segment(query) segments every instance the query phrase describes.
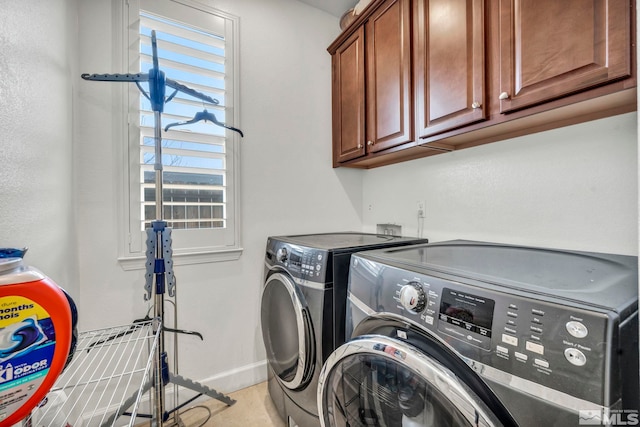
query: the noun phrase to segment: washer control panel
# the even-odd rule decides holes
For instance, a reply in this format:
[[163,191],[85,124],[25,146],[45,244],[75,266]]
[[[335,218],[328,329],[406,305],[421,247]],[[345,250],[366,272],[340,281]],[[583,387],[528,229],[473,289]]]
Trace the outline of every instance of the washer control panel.
[[[608,364],[612,363],[608,343],[615,342],[610,314],[572,303],[515,290],[500,289],[497,285],[488,285],[468,280],[448,280],[438,277],[428,276],[386,265],[382,267],[359,261],[357,255],[352,259],[350,288],[352,295],[367,306],[376,307],[375,311],[393,313],[413,321],[446,343],[466,358],[511,374],[592,402],[603,399]],[[378,276],[374,277],[366,269],[378,271]]]
[[327,268],[328,252],[325,250],[313,248],[282,242],[275,239],[268,239],[267,243],[266,258],[267,262],[272,265],[276,265],[284,268],[294,277],[315,282],[324,283],[327,273]]

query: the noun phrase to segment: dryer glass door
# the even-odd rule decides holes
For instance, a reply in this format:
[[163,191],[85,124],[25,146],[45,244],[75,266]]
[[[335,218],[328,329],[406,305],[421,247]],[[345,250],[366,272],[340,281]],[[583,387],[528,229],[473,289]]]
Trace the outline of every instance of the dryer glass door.
[[304,297],[291,277],[282,273],[275,273],[268,277],[263,290],[261,312],[262,333],[269,365],[284,386],[290,389],[297,389],[306,385],[312,373],[314,345],[313,333],[308,310]]
[[320,376],[318,391],[318,402],[322,426],[343,427],[369,426],[404,427],[484,427],[501,425],[484,403],[449,370],[408,343],[383,336],[371,335],[352,340],[335,351],[327,361]]

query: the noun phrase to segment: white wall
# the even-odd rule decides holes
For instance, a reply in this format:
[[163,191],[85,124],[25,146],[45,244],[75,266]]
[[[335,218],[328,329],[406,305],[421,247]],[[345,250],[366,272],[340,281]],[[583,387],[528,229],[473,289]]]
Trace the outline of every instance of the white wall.
[[366,171],[363,181],[364,229],[374,232],[378,223],[394,222],[403,226],[403,235],[416,235],[418,228],[416,201],[427,202],[423,236],[435,241],[454,239],[468,239],[637,255],[638,251],[637,117],[636,112],[618,116],[463,150]]
[[[226,392],[266,379],[266,370],[260,325],[260,303],[266,239],[270,235],[361,229],[361,172],[352,170],[332,170],[331,163],[330,55],[325,50],[339,32],[337,18],[294,0],[211,1],[216,8],[240,17],[240,123],[235,124],[246,134],[241,141],[242,242],[245,249],[239,261],[180,266],[176,268],[180,328],[199,331],[205,336],[204,343],[193,337],[180,337],[180,373]],[[146,314],[147,305],[143,300],[143,270],[125,271],[118,265],[117,220],[120,192],[118,172],[120,138],[111,121],[113,91],[118,89],[115,83],[83,82],[77,75],[79,89],[78,110],[80,117],[75,160],[79,178],[77,182],[80,283],[82,290],[80,304],[82,325],[85,329],[129,322]],[[113,54],[119,34],[114,34],[109,2],[80,2],[80,64],[82,73],[122,71],[113,68]]]
[[70,76],[76,65],[77,56],[73,44],[77,28],[76,21],[75,0],[62,0],[23,2],[0,0],[0,122],[0,247],[30,247],[24,262],[41,270],[74,295],[78,296],[72,180],[73,167],[72,158],[73,125],[72,114],[73,87]]

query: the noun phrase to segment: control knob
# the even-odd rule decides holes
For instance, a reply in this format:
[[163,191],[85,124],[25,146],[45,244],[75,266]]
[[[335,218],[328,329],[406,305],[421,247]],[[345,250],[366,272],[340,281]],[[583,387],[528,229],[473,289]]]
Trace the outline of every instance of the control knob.
[[288,257],[288,253],[287,249],[283,247],[283,248],[278,249],[276,253],[276,257],[277,261],[284,263],[287,261]]
[[412,312],[417,313],[421,312],[425,308],[427,299],[421,284],[417,282],[411,282],[401,288],[400,293],[400,302],[404,308]]

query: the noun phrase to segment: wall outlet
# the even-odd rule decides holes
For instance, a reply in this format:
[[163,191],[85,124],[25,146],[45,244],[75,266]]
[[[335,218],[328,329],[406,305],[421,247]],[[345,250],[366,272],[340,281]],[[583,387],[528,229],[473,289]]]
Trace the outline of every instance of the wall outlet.
[[425,216],[425,202],[423,201],[418,201],[417,204],[417,212],[418,218],[424,218]]
[[402,229],[401,225],[394,224],[390,223],[385,223],[387,224],[377,224],[377,234],[380,234],[396,236],[401,236],[402,234]]

